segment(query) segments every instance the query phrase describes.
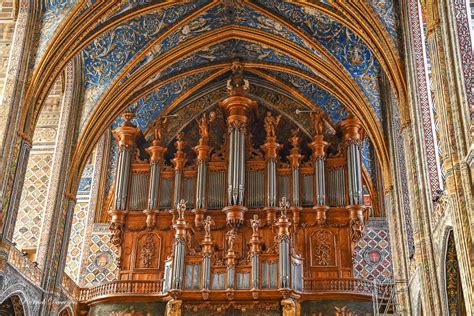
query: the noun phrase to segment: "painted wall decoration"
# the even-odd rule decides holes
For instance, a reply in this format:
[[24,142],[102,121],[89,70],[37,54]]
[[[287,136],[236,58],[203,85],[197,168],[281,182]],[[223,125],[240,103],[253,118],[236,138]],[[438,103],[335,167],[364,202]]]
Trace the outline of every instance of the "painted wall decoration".
[[375,280],[380,283],[389,283],[393,282],[392,262],[391,253],[390,238],[388,230],[388,224],[385,218],[371,218],[366,225],[366,234],[357,243],[354,248],[353,255],[353,269],[354,277],[364,279]]
[[126,302],[122,303],[109,303],[99,304],[92,307],[89,311],[89,316],[100,316],[104,315],[117,316],[160,316],[165,314],[165,310],[166,304],[158,302]]
[[400,36],[398,20],[399,21],[398,11],[399,13],[398,0],[370,0],[368,1],[372,8],[379,17],[382,23],[391,37],[396,48],[399,44],[399,36]]
[[116,256],[116,252],[110,241],[110,236],[111,234],[108,228],[108,224],[94,224],[92,235],[89,246],[89,251],[83,254],[86,256],[86,264],[82,273],[79,286],[90,287],[102,284],[105,282],[113,281],[117,279],[118,269]]

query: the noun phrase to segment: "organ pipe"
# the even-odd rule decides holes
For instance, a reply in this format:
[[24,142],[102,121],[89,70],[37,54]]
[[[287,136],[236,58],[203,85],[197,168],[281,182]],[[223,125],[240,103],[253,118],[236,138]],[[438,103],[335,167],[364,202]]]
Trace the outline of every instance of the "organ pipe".
[[361,124],[359,120],[351,116],[340,123],[343,130],[344,140],[345,145],[348,177],[349,206],[346,207],[350,212],[351,239],[354,243],[361,238],[365,229],[365,210],[363,206],[362,189],[361,146],[364,136],[364,132]]
[[326,187],[325,170],[326,150],[329,144],[324,141],[324,137],[321,133],[321,135],[313,135],[313,141],[310,145],[313,151],[314,172],[315,185],[314,190],[314,200],[315,206],[313,207],[317,214],[317,222],[323,225],[326,221],[326,213],[328,209],[326,198]]
[[113,130],[113,136],[117,139],[119,148],[119,153],[116,177],[114,201],[114,208],[110,211],[111,219],[111,230],[114,234],[116,244],[121,242],[123,224],[125,219],[127,204],[128,191],[130,175],[132,154],[135,150],[135,143],[136,137],[140,134],[140,130],[130,122],[134,115],[132,111],[127,111],[122,114],[123,121],[118,128]]
[[185,142],[183,139],[184,135],[180,132],[177,136],[177,141],[175,142],[175,146],[177,150],[175,157],[172,161],[174,165],[175,173],[174,190],[173,194],[174,200],[174,207],[178,204],[181,199],[181,187],[184,167],[186,162],[186,154],[184,151]]

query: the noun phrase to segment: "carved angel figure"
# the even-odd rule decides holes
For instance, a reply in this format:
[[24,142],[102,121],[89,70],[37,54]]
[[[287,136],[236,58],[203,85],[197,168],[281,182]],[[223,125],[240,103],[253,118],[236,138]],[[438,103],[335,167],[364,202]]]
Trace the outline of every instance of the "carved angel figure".
[[175,144],[177,151],[182,151],[184,150],[185,142],[183,139],[184,138],[184,134],[182,132],[177,135],[177,140]]
[[226,233],[226,237],[228,246],[228,250],[229,250],[233,251],[234,245],[236,238],[237,233],[235,229],[232,229]]
[[180,219],[184,220],[184,216],[186,209],[186,204],[187,202],[183,199],[181,199],[179,203],[177,205],[176,209],[178,213],[178,219]]
[[167,127],[168,122],[167,118],[159,118],[154,122],[153,126],[154,140],[161,143],[163,140],[164,133]]
[[272,116],[271,112],[267,112],[266,116],[264,120],[264,125],[266,133],[267,138],[270,137],[276,137],[276,135],[275,131],[280,121],[281,117],[281,115],[280,115],[277,117],[276,118]]
[[209,120],[204,112],[200,120],[196,120],[199,126],[199,128],[200,136],[203,138],[208,138],[209,136],[209,123],[213,121],[214,121],[215,117],[216,117],[215,112],[211,112],[209,115]]
[[313,122],[314,135],[323,135],[324,131],[324,116],[325,116],[323,111],[314,111],[316,112],[312,112],[311,115]]
[[298,146],[300,139],[298,136],[300,130],[298,129],[300,128],[296,128],[291,130],[291,135],[292,135],[289,140],[293,148],[299,147]]
[[211,236],[211,226],[215,225],[215,223],[211,217],[212,216],[207,216],[205,220],[203,222],[205,233],[205,238],[210,238]]
[[290,204],[286,197],[282,197],[281,202],[279,204],[281,212],[281,216],[285,218],[287,215],[287,210],[290,206]]
[[253,232],[253,236],[259,236],[259,229],[261,224],[261,220],[259,218],[257,214],[254,214],[253,219],[250,221],[252,230]]

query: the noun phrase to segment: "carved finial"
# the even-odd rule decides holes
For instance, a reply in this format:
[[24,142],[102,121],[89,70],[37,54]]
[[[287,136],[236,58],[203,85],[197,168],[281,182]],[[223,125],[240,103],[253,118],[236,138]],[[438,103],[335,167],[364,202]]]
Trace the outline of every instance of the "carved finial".
[[227,88],[231,95],[233,95],[246,92],[249,88],[249,84],[248,80],[244,79],[243,74],[244,67],[240,61],[234,61],[231,66],[231,69],[232,73],[231,77],[227,82]]
[[205,238],[211,238],[211,226],[214,226],[215,224],[214,220],[210,217],[212,216],[207,216],[205,220],[204,219],[203,224],[205,232]]
[[281,200],[281,202],[279,204],[281,212],[281,216],[284,217],[288,216],[287,215],[287,210],[290,206],[290,204],[286,197],[282,197]]
[[177,205],[176,209],[178,213],[178,219],[184,220],[184,215],[186,210],[186,206],[187,202],[183,199],[181,199],[179,203]]
[[269,138],[275,138],[276,136],[276,129],[281,119],[281,115],[277,116],[276,118],[272,116],[272,113],[268,111],[264,120],[264,126],[266,133],[267,140]]

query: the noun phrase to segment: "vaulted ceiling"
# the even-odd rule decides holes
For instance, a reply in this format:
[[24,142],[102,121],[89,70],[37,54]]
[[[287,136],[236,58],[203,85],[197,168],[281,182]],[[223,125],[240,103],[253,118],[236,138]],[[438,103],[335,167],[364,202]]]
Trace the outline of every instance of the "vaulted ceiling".
[[[79,35],[82,25],[76,24],[76,42],[68,43],[70,52],[81,55],[85,96],[81,121],[80,156],[84,156],[96,135],[117,124],[119,114],[128,107],[136,110],[135,122],[144,133],[158,116],[164,113],[174,113],[200,96],[220,90],[229,75],[230,62],[237,58],[242,61],[251,84],[271,92],[277,100],[284,95],[292,100],[295,108],[320,108],[327,112],[334,126],[350,112],[362,120],[382,162],[388,158],[383,137],[383,105],[381,99],[380,78],[382,74],[388,78],[393,92],[401,103],[405,97],[405,87],[398,45],[397,8],[392,0],[381,1],[369,0],[354,4],[343,1],[273,1],[267,0],[245,1],[230,0],[218,1],[159,1],[143,0],[115,1],[43,0],[43,28],[40,35],[41,41],[37,56],[36,75],[54,73],[49,63],[58,65],[62,62],[50,57],[60,34],[79,17],[98,15]],[[41,103],[41,93],[34,90],[47,85],[46,81],[31,89],[34,103]]]

